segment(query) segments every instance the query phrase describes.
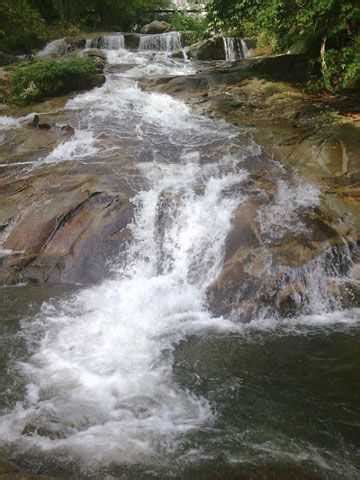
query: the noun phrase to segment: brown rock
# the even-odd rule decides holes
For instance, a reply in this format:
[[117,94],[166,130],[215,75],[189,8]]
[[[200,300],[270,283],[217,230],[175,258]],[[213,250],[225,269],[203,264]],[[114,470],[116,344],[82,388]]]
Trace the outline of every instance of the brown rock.
[[160,34],[168,32],[171,30],[171,25],[164,21],[161,21],[155,20],[149,24],[146,25],[142,28],[141,33],[146,34]]

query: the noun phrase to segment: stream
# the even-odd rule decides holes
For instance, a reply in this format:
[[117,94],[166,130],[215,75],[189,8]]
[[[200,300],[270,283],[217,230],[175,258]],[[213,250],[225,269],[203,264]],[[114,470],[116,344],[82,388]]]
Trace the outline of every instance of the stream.
[[[312,271],[308,307],[293,318],[281,319],[265,310],[243,323],[241,313],[213,314],[207,303],[207,293],[222,271],[234,213],[252,194],[248,180],[265,161],[260,147],[244,132],[224,122],[195,114],[185,103],[167,95],[142,90],[137,81],[148,77],[189,75],[195,72],[198,65],[170,58],[169,51],[179,48],[176,35],[141,42],[139,51],[124,50],[121,38],[108,38],[105,47],[109,65],[105,86],[72,97],[58,116],[75,126],[75,135],[29,161],[28,172],[71,160],[83,165],[106,162],[121,170],[121,159],[134,165],[134,174],[128,180],[133,189],[134,219],[130,227],[131,239],[111,261],[110,277],[95,286],[46,286],[22,285],[0,287],[1,336],[0,371],[0,450],[4,457],[33,472],[61,479],[264,479],[360,479],[360,387],[359,383],[360,311],[355,309],[342,310],[329,303],[321,284],[323,269]],[[279,166],[274,165],[274,183],[278,186],[274,205],[264,205],[258,214],[264,230],[274,242],[277,236],[304,228],[295,212],[317,204],[320,194],[316,187],[286,176]],[[0,117],[0,134],[20,127],[16,119]]]

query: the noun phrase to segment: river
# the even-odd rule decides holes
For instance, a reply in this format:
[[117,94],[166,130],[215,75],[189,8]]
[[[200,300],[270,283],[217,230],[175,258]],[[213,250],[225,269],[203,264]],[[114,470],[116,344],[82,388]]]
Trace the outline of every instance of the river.
[[[142,91],[137,80],[156,75],[187,75],[195,72],[196,64],[172,60],[165,49],[174,48],[172,41],[156,52],[143,45],[143,51],[127,51],[114,42],[106,52],[110,66],[105,86],[69,99],[62,114],[76,123],[75,136],[32,161],[31,168],[69,161],[105,162],[120,158],[132,159],[136,168],[136,192],[131,200],[135,207],[130,240],[111,261],[111,276],[96,286],[39,287],[28,285],[1,287],[1,340],[0,447],[5,457],[32,471],[60,478],[99,479],[356,479],[360,477],[360,394],[358,361],[360,350],[359,310],[329,309],[323,294],[313,294],[307,311],[285,321],[268,313],[240,322],[238,315],[214,315],[207,306],[207,291],[222,271],[226,244],[235,210],[249,197],[248,179],[252,172],[247,160],[261,158],[261,148],[236,128],[224,122],[197,115],[181,101],[162,94]],[[276,236],[287,221],[288,230],[300,228],[292,206],[305,207],[318,201],[317,187],[301,184],[291,187],[279,181],[276,205],[262,207],[262,226]],[[17,128],[10,119],[0,123],[0,128]]]

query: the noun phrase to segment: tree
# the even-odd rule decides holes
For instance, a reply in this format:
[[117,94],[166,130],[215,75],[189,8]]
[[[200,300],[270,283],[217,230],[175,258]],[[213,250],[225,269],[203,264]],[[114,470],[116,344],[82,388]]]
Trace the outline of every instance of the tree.
[[305,40],[321,60],[323,76],[326,86],[331,89],[346,88],[349,78],[352,82],[358,71],[360,79],[360,73],[358,47],[360,43],[360,5],[358,0],[211,0],[208,6],[208,13],[210,21],[214,29],[235,31],[241,34],[246,34],[250,29],[252,33],[264,33],[273,39],[273,43],[279,51],[284,51],[290,48],[297,42]]
[[26,52],[30,52],[32,48],[41,45],[46,35],[45,24],[38,11],[33,8],[26,0],[0,0],[0,32],[2,49],[10,51]]

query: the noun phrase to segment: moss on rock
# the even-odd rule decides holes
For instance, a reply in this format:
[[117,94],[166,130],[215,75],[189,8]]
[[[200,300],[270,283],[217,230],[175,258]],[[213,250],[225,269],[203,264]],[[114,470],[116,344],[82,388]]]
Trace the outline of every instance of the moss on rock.
[[98,86],[103,83],[104,79],[102,75],[99,76],[97,66],[94,60],[90,58],[67,57],[60,60],[38,60],[33,62],[21,64],[15,67],[12,73],[10,82],[11,86],[11,95],[14,102],[18,104],[27,104],[47,98],[65,94],[70,92]]

